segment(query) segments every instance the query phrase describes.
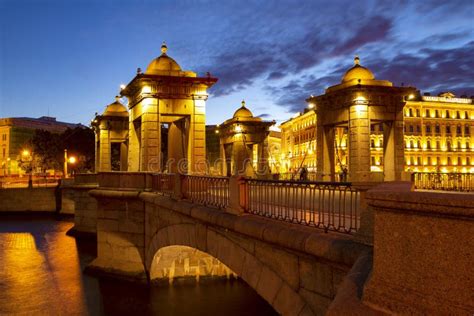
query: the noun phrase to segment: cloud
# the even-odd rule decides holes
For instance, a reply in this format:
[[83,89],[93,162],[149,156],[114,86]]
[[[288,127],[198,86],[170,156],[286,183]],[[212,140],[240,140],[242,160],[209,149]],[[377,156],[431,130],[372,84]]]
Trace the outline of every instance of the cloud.
[[[415,86],[423,92],[429,92],[436,94],[445,91],[451,91],[458,95],[474,95],[474,84],[472,80],[474,65],[472,54],[474,50],[474,40],[460,47],[449,49],[443,49],[423,48],[412,54],[400,54],[390,59],[383,58],[369,59],[371,61],[366,66],[373,71],[377,79],[392,81],[396,86],[405,85]],[[325,88],[339,83],[346,68],[337,66],[331,73],[320,77],[314,76],[307,76],[297,80],[293,80],[281,87],[266,86],[266,90],[277,97],[276,103],[286,108],[291,112],[300,111],[305,107],[305,99],[312,95],[322,94]]]

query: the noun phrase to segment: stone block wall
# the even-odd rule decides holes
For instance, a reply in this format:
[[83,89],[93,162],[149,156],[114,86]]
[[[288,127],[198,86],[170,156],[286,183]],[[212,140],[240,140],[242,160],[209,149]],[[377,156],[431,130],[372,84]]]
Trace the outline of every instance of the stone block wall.
[[364,302],[375,309],[392,314],[419,314],[472,315],[474,311],[474,228],[474,195],[470,194],[420,192],[410,192],[408,187],[404,189],[396,184],[385,184],[385,185],[367,192],[367,203],[375,212],[373,271],[371,277],[364,290]]
[[89,195],[90,190],[97,187],[93,185],[76,186],[73,190],[74,194],[73,198],[75,207],[74,230],[77,232],[93,234],[95,235],[97,231],[97,203],[96,199]]
[[56,188],[10,188],[8,189],[0,189],[0,212],[32,211],[33,212],[37,211],[44,212],[56,212]]

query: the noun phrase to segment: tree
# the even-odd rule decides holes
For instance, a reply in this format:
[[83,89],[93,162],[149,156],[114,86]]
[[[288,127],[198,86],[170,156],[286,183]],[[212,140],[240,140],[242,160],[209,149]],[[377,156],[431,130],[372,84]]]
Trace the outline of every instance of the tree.
[[69,157],[74,156],[77,160],[74,166],[70,166],[77,172],[83,172],[92,171],[94,167],[95,146],[94,133],[90,128],[82,127],[77,127],[73,129],[68,129],[61,134],[57,134],[42,130],[36,130],[30,142],[34,157],[43,172],[49,169],[62,170],[64,161],[64,149],[67,149]]

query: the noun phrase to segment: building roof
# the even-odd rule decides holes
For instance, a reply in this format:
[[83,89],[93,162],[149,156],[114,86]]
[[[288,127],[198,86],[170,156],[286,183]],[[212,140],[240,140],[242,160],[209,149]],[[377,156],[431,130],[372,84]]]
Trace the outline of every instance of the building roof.
[[234,112],[233,118],[252,118],[254,117],[252,113],[245,105],[245,101],[242,101],[241,106],[241,107]]
[[113,116],[128,117],[129,115],[127,108],[120,102],[120,97],[116,95],[115,101],[107,106],[102,116]]
[[354,59],[354,66],[348,70],[347,70],[342,79],[342,83],[348,82],[355,79],[359,80],[374,80],[375,78],[374,74],[367,68],[360,65],[360,60],[358,56],[357,55]]
[[30,129],[39,129],[46,130],[52,132],[60,133],[64,131],[69,128],[73,129],[77,127],[86,127],[79,123],[69,123],[65,122],[57,121],[55,117],[43,116],[38,118],[22,117],[0,118],[0,126],[5,126],[18,127]]
[[166,54],[168,49],[167,46],[164,42],[161,47],[161,55],[151,61],[147,68],[145,72],[146,75],[176,76],[196,77],[195,73],[191,71],[183,71],[179,64],[172,58]]

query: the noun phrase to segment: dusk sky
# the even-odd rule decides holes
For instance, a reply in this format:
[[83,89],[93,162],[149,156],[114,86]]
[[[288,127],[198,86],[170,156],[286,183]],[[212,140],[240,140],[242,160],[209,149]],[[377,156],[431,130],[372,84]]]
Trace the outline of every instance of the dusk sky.
[[192,70],[203,76],[208,71],[220,81],[211,89],[207,107],[207,124],[219,123],[230,117],[244,98],[254,114],[281,122],[306,106],[305,98],[323,93],[325,87],[339,83],[344,72],[352,66],[355,53],[360,56],[362,65],[371,69],[377,79],[389,80],[397,84],[414,85],[423,92],[453,91],[457,94],[474,95],[474,1],[262,1],[201,1],[197,0],[175,1],[98,1],[64,0],[50,1],[0,0],[0,117],[36,116],[51,115],[62,121],[88,124],[96,112],[102,112],[118,92],[120,84],[126,84],[135,76],[137,67],[144,69],[159,54],[162,41],[166,41],[169,54],[186,70]]

